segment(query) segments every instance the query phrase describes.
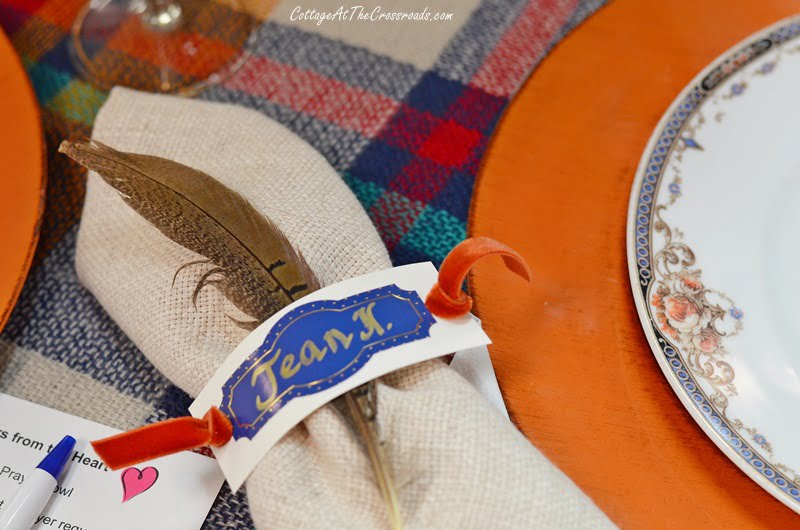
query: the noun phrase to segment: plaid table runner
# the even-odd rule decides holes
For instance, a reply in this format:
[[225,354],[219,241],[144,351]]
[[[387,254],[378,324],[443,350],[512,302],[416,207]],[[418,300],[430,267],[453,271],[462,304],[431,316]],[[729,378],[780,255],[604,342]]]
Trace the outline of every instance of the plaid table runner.
[[[347,182],[374,221],[396,264],[430,260],[438,265],[450,249],[466,237],[466,222],[476,174],[493,129],[511,97],[550,48],[604,0],[431,0],[429,10],[454,13],[453,21],[436,25],[434,32],[424,23],[363,24],[352,26],[291,20],[295,2],[255,2],[256,34],[251,57],[231,79],[200,94],[201,98],[249,106],[284,124],[320,151]],[[84,171],[55,151],[61,140],[89,138],[93,119],[108,94],[78,77],[67,53],[68,30],[85,0],[0,0],[0,22],[23,60],[40,105],[47,146],[48,182],[46,210],[34,265],[18,303],[0,339],[0,391],[123,429],[186,413],[190,399],[157,372],[78,282],[74,268],[74,249],[85,187]],[[186,5],[200,14],[193,36],[224,48],[239,36],[234,27],[217,25],[223,4],[195,1]],[[217,501],[205,525],[210,528],[247,528],[252,526],[243,493],[234,496],[226,488]],[[103,52],[108,69],[148,65],[150,54],[119,37]],[[425,5],[415,1],[391,4],[392,10],[421,10]],[[180,73],[191,78],[191,65]]]

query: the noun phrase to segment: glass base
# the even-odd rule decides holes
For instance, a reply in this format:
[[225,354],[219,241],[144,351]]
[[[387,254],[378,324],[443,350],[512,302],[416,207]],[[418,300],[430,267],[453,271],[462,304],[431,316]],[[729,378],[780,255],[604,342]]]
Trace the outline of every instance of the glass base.
[[254,37],[255,19],[247,14],[240,2],[227,0],[227,6],[212,1],[192,0],[106,0],[101,2],[93,1],[84,8],[74,23],[70,43],[70,55],[80,75],[100,88],[107,90],[117,85],[154,92],[183,93],[194,93],[209,85],[219,83],[236,71],[248,57],[247,49]]

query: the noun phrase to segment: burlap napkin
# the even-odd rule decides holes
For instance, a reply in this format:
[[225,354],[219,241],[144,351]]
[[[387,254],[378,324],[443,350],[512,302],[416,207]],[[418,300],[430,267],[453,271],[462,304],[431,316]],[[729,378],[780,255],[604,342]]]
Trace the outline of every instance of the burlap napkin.
[[[577,487],[534,448],[506,419],[500,417],[469,384],[438,359],[388,376],[378,387],[378,420],[387,445],[407,528],[601,528],[614,526]],[[97,117],[92,137],[120,150],[164,156],[205,171],[245,196],[256,208],[274,220],[303,253],[323,285],[391,266],[386,250],[360,204],[323,157],[290,131],[256,112],[228,105],[142,93],[115,88]],[[173,243],[131,210],[97,175],[90,174],[75,263],[81,280],[156,367],[192,396],[197,394],[221,362],[247,334],[228,319],[237,311],[212,288],[203,289],[195,309],[190,295],[202,268],[180,274],[172,285],[175,270],[199,257]],[[306,419],[266,455],[246,483],[253,518],[258,528],[381,528],[387,525],[386,512],[366,456],[336,414],[326,406]]]

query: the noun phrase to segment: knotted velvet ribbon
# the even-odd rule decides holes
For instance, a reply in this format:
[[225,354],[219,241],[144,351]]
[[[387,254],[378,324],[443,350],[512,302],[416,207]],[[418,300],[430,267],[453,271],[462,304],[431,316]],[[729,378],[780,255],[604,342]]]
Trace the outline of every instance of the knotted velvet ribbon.
[[[201,420],[190,416],[171,419],[144,426],[107,438],[91,442],[95,451],[108,467],[115,470],[185,450],[190,450],[205,446],[220,447],[230,440],[233,431],[231,422],[218,408],[212,406]],[[451,250],[443,262],[439,272],[438,279],[426,297],[425,305],[431,313],[441,318],[456,318],[470,313],[473,302],[472,298],[461,289],[470,269],[481,259],[489,256],[498,255],[502,257],[507,268],[530,283],[532,277],[531,272],[521,255],[506,245],[487,237],[476,237],[464,241]]]

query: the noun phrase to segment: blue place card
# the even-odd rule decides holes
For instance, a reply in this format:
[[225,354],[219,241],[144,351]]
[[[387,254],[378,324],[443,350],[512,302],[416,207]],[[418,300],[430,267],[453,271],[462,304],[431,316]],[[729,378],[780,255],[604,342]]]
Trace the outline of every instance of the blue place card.
[[200,418],[214,405],[231,419],[234,429],[233,438],[223,446],[212,449],[232,489],[238,489],[263,456],[291,429],[316,410],[342,394],[390,372],[441,356],[485,345],[490,342],[477,320],[470,315],[452,319],[441,319],[432,315],[424,305],[424,299],[439,277],[432,263],[420,263],[385,270],[344,281],[313,292],[275,314],[241,342],[207,384],[190,407],[191,415]]

